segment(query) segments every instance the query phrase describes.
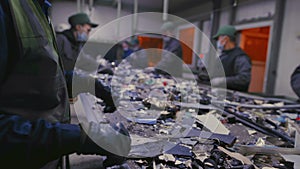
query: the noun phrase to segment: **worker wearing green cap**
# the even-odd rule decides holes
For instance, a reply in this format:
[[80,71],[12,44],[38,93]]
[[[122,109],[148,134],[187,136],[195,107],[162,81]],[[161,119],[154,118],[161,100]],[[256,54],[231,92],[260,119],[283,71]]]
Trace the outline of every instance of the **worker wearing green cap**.
[[[90,84],[95,85],[95,96],[102,99],[106,105],[103,112],[112,112],[116,109],[114,105],[110,90],[111,89],[98,79],[94,79],[87,74],[80,74],[74,71],[75,63],[78,68],[87,71],[95,71],[88,68],[98,67],[99,66],[96,59],[87,54],[82,53],[81,57],[78,57],[83,46],[88,39],[89,34],[92,28],[99,26],[91,21],[87,14],[83,13],[78,13],[69,17],[68,21],[71,26],[71,28],[62,32],[57,34],[57,42],[58,52],[61,58],[64,69],[65,77],[67,82],[68,92],[69,97],[71,100],[75,97],[77,90],[74,94],[71,86],[73,86],[72,82],[74,77],[79,80],[79,79],[83,82],[87,82]],[[79,64],[76,64],[77,59],[80,59]]]
[[62,58],[63,63],[65,71],[72,71],[74,67],[79,53],[81,48],[83,45],[87,40],[90,32],[92,28],[94,28],[98,26],[97,24],[91,22],[90,19],[87,14],[83,13],[78,13],[71,16],[70,16],[68,20],[71,27],[71,28],[62,32],[57,34],[58,51]]
[[240,47],[236,46],[235,40],[236,38],[236,30],[232,25],[227,25],[220,28],[217,33],[213,38],[217,41],[217,48],[221,53],[219,58],[223,66],[225,77],[221,77],[215,74],[213,76],[211,79],[211,86],[220,86],[226,83],[228,89],[240,91],[247,92],[248,90],[251,78],[251,60],[247,55]]

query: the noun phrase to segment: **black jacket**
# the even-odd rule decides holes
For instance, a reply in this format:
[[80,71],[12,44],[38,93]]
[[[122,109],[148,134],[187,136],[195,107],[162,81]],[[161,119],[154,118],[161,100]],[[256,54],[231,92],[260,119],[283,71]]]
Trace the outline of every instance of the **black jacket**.
[[291,82],[290,80],[291,86],[293,90],[297,95],[300,99],[300,64],[294,71],[292,75],[291,76]]
[[73,70],[77,59],[80,51],[80,45],[76,40],[72,30],[66,30],[60,33],[57,33],[57,43],[59,55],[60,55],[63,63],[64,69],[66,71],[71,71]]
[[241,48],[237,47],[234,48],[223,52],[220,57],[221,63],[222,63],[226,79],[227,88],[233,90],[241,91],[243,92],[247,92],[248,90],[251,79],[251,61],[249,57],[247,55]]

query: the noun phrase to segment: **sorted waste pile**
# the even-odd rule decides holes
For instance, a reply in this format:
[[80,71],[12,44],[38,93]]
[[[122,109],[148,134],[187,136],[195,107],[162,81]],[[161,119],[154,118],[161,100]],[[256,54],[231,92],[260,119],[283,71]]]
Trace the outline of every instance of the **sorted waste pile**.
[[132,148],[127,163],[127,168],[159,168],[163,169],[172,168],[206,168],[243,169],[262,168],[266,169],[275,168],[286,169],[299,168],[300,156],[300,148],[296,145],[299,141],[299,119],[300,106],[294,101],[284,99],[258,96],[232,91],[225,91],[221,89],[212,89],[208,86],[200,85],[195,81],[166,76],[131,68],[130,64],[125,62],[114,69],[114,75],[101,74],[97,77],[111,86],[118,112],[103,115],[111,121],[122,119],[132,136]]

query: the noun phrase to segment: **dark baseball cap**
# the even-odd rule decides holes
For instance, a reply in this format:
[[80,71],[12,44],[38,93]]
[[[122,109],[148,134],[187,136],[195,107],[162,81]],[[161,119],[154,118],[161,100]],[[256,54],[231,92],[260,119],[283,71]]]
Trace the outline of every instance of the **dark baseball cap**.
[[230,25],[227,25],[222,27],[218,30],[217,34],[216,34],[212,37],[216,40],[219,36],[226,35],[230,37],[235,37],[236,33],[236,31],[235,27]]
[[75,14],[71,16],[70,16],[68,20],[71,26],[79,25],[88,24],[92,26],[90,27],[94,27],[93,28],[98,26],[98,24],[92,23],[90,20],[90,19],[86,13],[79,13]]

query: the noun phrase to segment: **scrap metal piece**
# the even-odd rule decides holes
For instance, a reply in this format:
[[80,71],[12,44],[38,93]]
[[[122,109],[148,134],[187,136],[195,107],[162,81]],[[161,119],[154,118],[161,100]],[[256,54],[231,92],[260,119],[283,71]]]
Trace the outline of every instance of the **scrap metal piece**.
[[258,167],[253,164],[248,158],[238,153],[233,152],[229,151],[222,147],[218,146],[217,148],[229,156],[242,162],[243,164],[252,165],[256,168],[254,169],[258,169]]
[[236,137],[231,135],[218,134],[204,131],[202,131],[198,129],[192,128],[190,131],[185,137],[196,137],[203,138],[207,139],[216,140],[221,143],[226,145],[231,146],[235,143],[236,139]]
[[192,139],[190,138],[180,138],[181,143],[188,145],[189,145],[193,146],[197,144],[197,141],[190,140]]
[[293,162],[294,164],[294,169],[300,169],[300,156],[298,155],[282,155],[283,158],[287,161]]
[[230,131],[222,124],[220,120],[216,118],[213,114],[209,113],[205,115],[202,115],[196,117],[196,118],[201,121],[201,122],[205,128],[209,129],[211,132],[219,134],[223,134],[228,135]]
[[191,157],[192,155],[191,149],[185,146],[178,144],[177,145],[172,148],[173,149],[168,150],[164,153],[169,154],[170,154],[182,156],[187,156]]
[[155,157],[165,153],[168,154],[173,154],[167,151],[168,150],[169,150],[176,146],[178,144],[170,142],[166,140],[159,140],[154,142],[149,142],[137,145],[133,145],[131,146],[131,150],[129,153],[129,157],[132,158],[138,158]]
[[263,105],[256,105],[248,104],[244,104],[233,102],[225,101],[227,102],[217,100],[213,100],[211,101],[212,105],[221,104],[225,105],[226,106],[231,106],[243,108],[260,109],[273,109],[277,110],[278,109],[300,109],[300,104],[296,104],[282,105],[269,105],[271,104]]
[[260,132],[270,136],[279,137],[286,141],[287,141],[288,144],[290,144],[294,145],[294,139],[290,137],[285,133],[280,132],[275,129],[266,127],[254,122],[247,117],[245,117],[235,112],[230,111],[227,109],[229,111],[224,110],[220,110],[223,114],[228,115],[233,115],[235,116],[237,121],[242,123],[243,124]]
[[235,145],[235,148],[239,149],[236,151],[238,152],[245,155],[262,154],[274,154],[278,153],[279,154],[296,155],[300,155],[300,148],[285,148],[273,146],[263,146],[245,145]]
[[163,160],[167,162],[169,161],[174,162],[176,161],[175,157],[171,154],[162,154],[164,155],[160,155],[159,158],[158,156],[159,160]]

